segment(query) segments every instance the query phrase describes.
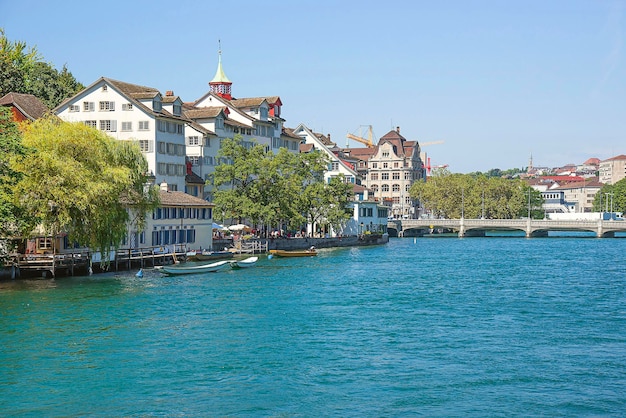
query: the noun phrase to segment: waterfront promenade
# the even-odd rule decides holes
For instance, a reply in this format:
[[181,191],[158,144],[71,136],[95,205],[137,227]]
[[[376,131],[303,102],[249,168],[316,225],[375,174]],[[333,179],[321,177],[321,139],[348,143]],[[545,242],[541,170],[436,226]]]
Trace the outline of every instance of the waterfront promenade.
[[527,237],[534,237],[547,236],[548,231],[587,231],[595,233],[598,238],[614,237],[616,232],[626,232],[626,221],[616,220],[568,220],[530,219],[526,218],[518,219],[414,219],[389,221],[387,229],[397,231],[397,237],[408,235],[422,235],[424,231],[429,232],[435,229],[450,229],[458,232],[458,237],[473,236],[485,236],[485,231],[524,231]]

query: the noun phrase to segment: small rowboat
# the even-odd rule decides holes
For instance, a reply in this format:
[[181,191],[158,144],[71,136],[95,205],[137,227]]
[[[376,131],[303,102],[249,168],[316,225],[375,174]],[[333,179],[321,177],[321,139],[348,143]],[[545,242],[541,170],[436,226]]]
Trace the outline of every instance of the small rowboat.
[[196,274],[200,273],[215,272],[229,266],[229,260],[222,260],[214,263],[209,264],[205,264],[185,266],[163,266],[158,269],[162,272],[171,275]]
[[275,256],[284,257],[300,257],[315,256],[318,254],[315,248],[312,248],[307,250],[270,250],[270,254]]
[[247,268],[255,266],[257,261],[258,261],[258,257],[254,256],[255,257],[249,257],[245,259],[241,260],[235,260],[229,261],[231,265],[231,267],[235,269],[240,268]]

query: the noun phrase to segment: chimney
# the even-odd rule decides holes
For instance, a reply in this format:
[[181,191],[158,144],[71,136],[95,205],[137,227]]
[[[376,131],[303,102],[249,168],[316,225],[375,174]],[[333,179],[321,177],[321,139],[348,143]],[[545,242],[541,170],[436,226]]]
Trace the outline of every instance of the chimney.
[[397,133],[400,134],[400,128],[398,125],[396,128]]
[[172,90],[168,90],[167,92],[166,90],[166,96],[170,96],[170,97],[174,95],[174,92]]
[[167,192],[168,190],[168,186],[166,182],[164,182],[160,184],[160,190],[163,191]]
[[331,134],[329,133],[328,135],[327,133],[328,141],[331,142]]

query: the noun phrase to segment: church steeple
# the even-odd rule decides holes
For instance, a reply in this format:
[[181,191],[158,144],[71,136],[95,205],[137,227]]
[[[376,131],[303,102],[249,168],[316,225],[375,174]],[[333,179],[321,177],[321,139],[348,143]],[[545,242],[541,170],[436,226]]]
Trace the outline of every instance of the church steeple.
[[210,92],[214,93],[219,96],[225,99],[230,100],[232,99],[231,91],[232,83],[227,77],[224,72],[222,67],[221,56],[221,44],[218,40],[219,49],[218,50],[218,65],[216,73],[213,79],[209,83],[210,88]]

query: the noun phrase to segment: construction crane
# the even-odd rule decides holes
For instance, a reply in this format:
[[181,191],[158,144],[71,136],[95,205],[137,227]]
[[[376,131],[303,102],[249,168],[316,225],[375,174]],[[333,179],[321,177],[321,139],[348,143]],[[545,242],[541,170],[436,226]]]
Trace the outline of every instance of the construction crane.
[[431,166],[431,161],[430,157],[428,157],[426,167],[425,167],[427,171],[427,175],[430,175],[432,169],[442,168],[446,168],[450,165],[446,164],[442,165]]
[[[345,136],[349,139],[351,139],[366,145],[368,148],[372,148],[375,146],[373,142],[373,132],[372,125],[361,125],[359,128],[359,136],[349,133]],[[367,133],[367,139],[361,136],[360,128],[366,127],[368,128]]]
[[433,141],[421,143],[420,144],[419,143],[420,147],[432,145],[442,144],[446,141],[442,140],[437,140],[439,141]]

